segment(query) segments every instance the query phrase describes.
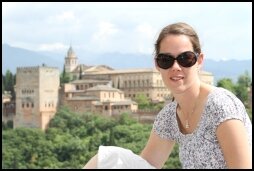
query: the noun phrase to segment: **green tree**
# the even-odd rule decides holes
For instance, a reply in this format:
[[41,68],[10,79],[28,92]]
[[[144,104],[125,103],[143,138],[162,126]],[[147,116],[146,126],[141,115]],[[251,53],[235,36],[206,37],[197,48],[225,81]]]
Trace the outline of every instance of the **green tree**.
[[242,86],[238,84],[237,83],[236,90],[236,95],[246,106],[248,99],[248,91],[247,87]]
[[66,73],[65,69],[65,65],[64,64],[63,71],[60,76],[60,82],[61,86],[62,84],[70,82],[71,80],[69,73]]
[[79,80],[83,79],[82,78],[82,69],[80,64],[79,71]]
[[2,94],[5,90],[5,86],[4,82],[5,78],[3,74],[2,75]]
[[12,80],[13,85],[12,83],[11,95],[13,100],[17,99],[16,98],[16,94],[14,88],[14,87],[16,83],[16,74],[14,74]]
[[230,78],[224,78],[222,79],[217,82],[217,86],[220,87],[222,87],[230,91],[235,94],[236,93],[235,89],[235,85],[234,84]]
[[247,70],[246,72],[245,70],[244,74],[243,74],[238,77],[237,84],[241,86],[248,87],[250,87],[252,80],[251,82],[251,78]]
[[17,128],[13,130],[8,130],[3,132],[2,143],[3,141],[3,152],[2,156],[4,160],[2,160],[4,167],[2,168],[25,168],[23,169],[32,168],[43,168],[43,166],[39,165],[38,162],[42,162],[44,161],[46,155],[48,159],[49,158],[54,155],[52,152],[52,145],[45,140],[45,136],[43,132],[41,130],[33,128],[34,129],[28,128]]
[[[50,122],[49,127],[45,132],[34,128],[19,128],[2,130],[3,134],[2,139],[3,144],[2,147],[2,168],[10,169],[12,168],[27,169],[52,168],[81,169],[88,160],[97,153],[99,145],[114,145],[132,150],[134,153],[139,154],[144,147],[149,137],[152,126],[151,124],[140,124],[127,113],[122,114],[120,117],[112,118],[90,113],[77,113],[71,112],[67,107],[61,107],[54,117]],[[179,166],[178,151],[173,151],[169,159],[164,168],[180,168]]]
[[[15,93],[14,88],[16,81],[16,77],[15,73],[14,76],[10,70],[7,70],[5,76],[3,76],[2,83],[4,87],[5,92],[6,91],[10,91],[11,93],[12,99],[15,99]],[[3,89],[2,90],[3,92]]]
[[249,116],[251,120],[252,123],[252,108],[248,108],[246,109]]
[[13,127],[13,121],[12,120],[8,120],[6,124],[6,125],[8,129],[12,129]]
[[13,75],[10,70],[7,70],[5,75],[5,79],[4,84],[5,82],[5,87],[6,91],[11,91],[14,83],[13,80]]
[[179,145],[177,142],[174,146],[169,158],[168,159],[165,163],[163,167],[163,169],[181,169],[181,164],[179,158]]
[[149,100],[147,96],[145,94],[141,93],[139,95],[138,93],[135,99],[135,100],[138,104],[139,109],[143,109],[149,106]]
[[248,88],[250,87],[251,83],[251,79],[249,74],[248,71],[245,71],[245,73],[239,76],[237,82],[235,90],[236,90],[236,93],[235,93],[238,98],[246,105],[248,102]]
[[129,114],[127,113],[122,113],[118,119],[118,124],[123,125],[129,125],[137,123],[137,121],[135,119],[131,118]]

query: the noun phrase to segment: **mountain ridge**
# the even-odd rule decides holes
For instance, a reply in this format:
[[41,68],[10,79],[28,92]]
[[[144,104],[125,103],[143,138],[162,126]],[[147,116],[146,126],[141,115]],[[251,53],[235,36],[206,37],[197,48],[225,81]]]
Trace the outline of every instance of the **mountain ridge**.
[[[2,44],[2,61],[3,65],[2,69],[2,73],[5,73],[8,68],[12,73],[16,73],[16,67],[36,66],[44,64],[53,67],[57,67],[61,72],[63,69],[65,55],[66,57],[67,50],[63,55],[54,53],[46,53],[34,51],[29,50],[12,46],[7,44]],[[103,54],[87,54],[81,51],[79,52],[75,52],[78,57],[79,64],[94,65],[107,65],[112,68],[117,69],[145,68],[150,68],[154,67],[152,55],[136,54],[107,53]],[[249,74],[252,78],[252,59],[246,60],[223,60],[217,61],[210,59],[205,59],[204,64],[202,70],[212,73],[215,77],[215,81],[224,78],[230,78],[234,81],[236,81],[238,76],[242,74],[247,70]],[[86,57],[89,56],[89,58]]]

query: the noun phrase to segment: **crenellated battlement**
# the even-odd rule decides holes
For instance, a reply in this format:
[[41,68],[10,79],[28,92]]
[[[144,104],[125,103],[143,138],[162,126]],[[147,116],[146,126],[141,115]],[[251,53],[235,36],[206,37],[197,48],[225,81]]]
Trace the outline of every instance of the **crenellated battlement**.
[[17,72],[35,72],[39,70],[39,66],[34,66],[36,67],[17,67]]
[[54,72],[60,70],[56,67],[40,66],[36,66],[32,67],[17,67],[17,73],[37,73],[41,70],[47,72]]

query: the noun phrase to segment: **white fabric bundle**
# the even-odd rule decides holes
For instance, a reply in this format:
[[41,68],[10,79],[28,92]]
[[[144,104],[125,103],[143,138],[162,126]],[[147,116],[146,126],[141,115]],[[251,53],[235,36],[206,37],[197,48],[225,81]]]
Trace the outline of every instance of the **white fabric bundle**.
[[131,150],[122,148],[121,147],[111,146],[100,146],[98,152],[98,159],[97,168],[100,169],[155,169],[155,167],[154,167],[148,163],[148,162],[138,155],[133,153]]

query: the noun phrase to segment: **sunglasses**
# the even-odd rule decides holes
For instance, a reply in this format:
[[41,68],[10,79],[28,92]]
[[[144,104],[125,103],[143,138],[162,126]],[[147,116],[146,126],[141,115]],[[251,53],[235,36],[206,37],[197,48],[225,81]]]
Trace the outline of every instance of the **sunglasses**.
[[163,69],[167,69],[173,66],[175,59],[178,63],[178,64],[182,66],[183,67],[189,67],[193,66],[196,62],[199,55],[200,54],[189,51],[187,51],[180,54],[175,58],[175,57],[169,54],[162,53],[158,54],[156,58],[155,59],[157,63],[158,66]]

